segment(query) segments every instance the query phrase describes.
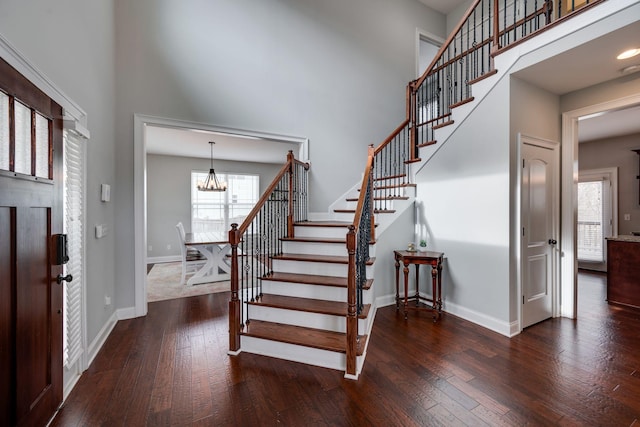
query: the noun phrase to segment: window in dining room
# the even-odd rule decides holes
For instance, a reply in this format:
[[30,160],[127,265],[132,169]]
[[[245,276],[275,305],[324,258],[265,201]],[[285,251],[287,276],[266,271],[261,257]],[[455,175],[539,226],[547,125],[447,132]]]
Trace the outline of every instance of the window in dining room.
[[258,200],[259,196],[259,176],[247,174],[228,174],[222,173],[217,175],[220,180],[226,182],[228,186],[227,190],[222,192],[210,191],[198,191],[197,184],[206,178],[207,171],[191,171],[191,232],[210,232],[227,233],[232,223],[241,224]]

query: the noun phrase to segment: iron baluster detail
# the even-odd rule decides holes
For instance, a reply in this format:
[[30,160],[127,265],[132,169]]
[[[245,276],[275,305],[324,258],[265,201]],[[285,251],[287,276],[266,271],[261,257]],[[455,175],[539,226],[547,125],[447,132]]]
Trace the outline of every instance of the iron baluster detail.
[[305,221],[308,216],[308,181],[307,176],[309,165],[295,159],[292,152],[289,152],[286,163],[241,225],[234,223],[229,232],[229,241],[231,245],[231,299],[229,303],[229,333],[230,351],[235,352],[240,350],[240,336],[250,325],[249,303],[258,300],[263,297],[262,279],[272,274],[273,257],[282,254],[282,242],[285,237],[293,237],[293,221]]

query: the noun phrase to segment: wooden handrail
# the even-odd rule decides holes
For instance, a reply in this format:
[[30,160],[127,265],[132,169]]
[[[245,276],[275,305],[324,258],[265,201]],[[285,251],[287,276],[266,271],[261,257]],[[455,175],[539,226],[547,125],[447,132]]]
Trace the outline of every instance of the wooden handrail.
[[[431,72],[436,63],[438,62],[443,54],[448,48],[451,43],[462,27],[473,11],[476,7],[482,0],[475,0],[470,6],[461,19],[458,24],[450,34],[434,57],[432,61],[420,78],[415,81],[413,86],[415,90],[415,88],[419,87]],[[496,2],[499,0],[495,0]]]
[[396,137],[409,123],[411,119],[407,118],[379,145],[375,148],[374,153],[374,155],[378,153]]
[[293,152],[290,150],[287,156],[287,161],[282,167],[270,185],[265,191],[259,200],[247,216],[243,222],[237,229],[241,236],[244,233],[255,218],[257,214],[267,201],[280,180],[286,173],[290,172],[292,166],[294,162],[304,166],[308,171],[309,167],[309,164],[300,161],[293,158]]
[[372,144],[368,149],[368,157],[362,182],[359,195],[358,202],[356,207],[353,225],[357,230],[360,224],[364,202],[366,195],[366,188],[371,178],[371,172],[373,164],[373,160],[375,155],[375,151]]

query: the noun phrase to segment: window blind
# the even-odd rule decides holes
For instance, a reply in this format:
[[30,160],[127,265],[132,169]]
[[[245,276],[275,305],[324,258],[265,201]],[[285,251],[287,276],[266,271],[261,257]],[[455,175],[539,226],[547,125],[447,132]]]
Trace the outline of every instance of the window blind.
[[83,250],[84,246],[84,203],[83,199],[84,181],[84,155],[86,139],[73,131],[64,130],[64,174],[65,178],[64,193],[64,231],[67,235],[69,261],[65,266],[65,274],[71,274],[74,279],[70,282],[65,282],[64,293],[64,312],[63,329],[64,337],[63,359],[65,367],[72,366],[83,353],[82,330],[82,309],[84,270]]
[[591,182],[580,182],[578,185],[578,222],[577,226],[578,236],[577,240],[578,246],[577,258],[581,261],[600,262],[604,261],[603,216],[604,211],[603,208],[604,197],[603,190],[603,181],[595,181]]

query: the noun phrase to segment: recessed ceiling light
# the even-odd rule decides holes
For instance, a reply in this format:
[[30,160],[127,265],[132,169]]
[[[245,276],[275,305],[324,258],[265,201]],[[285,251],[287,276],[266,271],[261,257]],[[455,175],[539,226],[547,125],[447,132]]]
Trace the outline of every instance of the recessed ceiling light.
[[640,54],[640,48],[633,48],[635,49],[630,49],[623,52],[617,56],[617,59],[621,60],[630,58]]

